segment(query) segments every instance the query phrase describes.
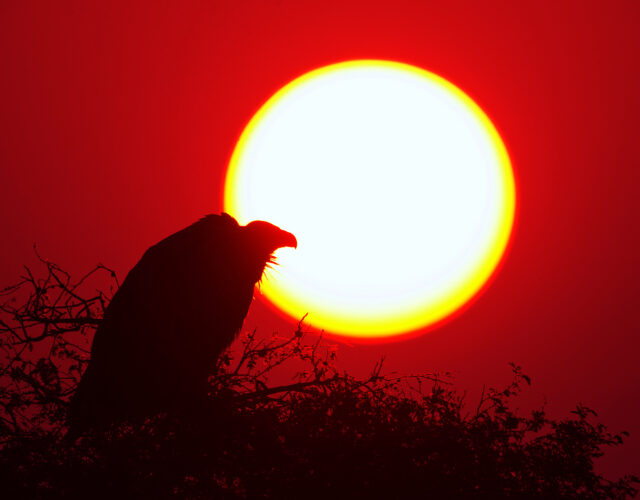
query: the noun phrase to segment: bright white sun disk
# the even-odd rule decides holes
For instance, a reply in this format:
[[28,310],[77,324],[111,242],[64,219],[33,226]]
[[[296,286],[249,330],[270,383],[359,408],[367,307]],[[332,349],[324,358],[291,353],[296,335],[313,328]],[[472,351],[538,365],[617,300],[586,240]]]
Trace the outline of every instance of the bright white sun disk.
[[261,292],[278,307],[297,320],[307,312],[309,324],[341,335],[374,337],[394,335],[426,327],[445,318],[469,300],[489,278],[504,252],[512,226],[515,200],[513,177],[506,150],[488,118],[463,92],[436,75],[411,66],[385,61],[352,61],[312,71],[284,87],[261,108],[243,132],[230,163],[225,190],[225,210],[244,224],[255,219],[267,220],[297,235],[298,250],[282,249],[277,254],[280,266],[263,281]]

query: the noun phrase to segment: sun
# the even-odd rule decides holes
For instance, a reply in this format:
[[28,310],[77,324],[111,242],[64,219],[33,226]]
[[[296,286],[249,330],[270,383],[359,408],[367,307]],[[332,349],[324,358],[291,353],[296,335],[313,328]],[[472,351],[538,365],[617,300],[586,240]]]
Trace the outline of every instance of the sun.
[[392,61],[356,60],[323,67],[300,76],[279,90],[259,109],[242,132],[230,160],[224,190],[224,210],[244,224],[256,219],[266,220],[296,234],[299,248],[277,251],[278,266],[263,278],[259,292],[283,312],[297,321],[306,313],[306,323],[328,332],[353,337],[391,337],[428,328],[452,315],[482,289],[503,256],[513,225],[515,202],[514,178],[507,151],[493,124],[472,99],[447,80],[417,67]]

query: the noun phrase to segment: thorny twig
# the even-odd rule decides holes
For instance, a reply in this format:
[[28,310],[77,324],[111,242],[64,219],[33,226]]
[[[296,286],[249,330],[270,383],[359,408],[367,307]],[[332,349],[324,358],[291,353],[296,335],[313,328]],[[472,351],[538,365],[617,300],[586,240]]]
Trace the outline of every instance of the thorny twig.
[[88,360],[90,344],[93,335],[118,284],[115,272],[100,263],[76,281],[57,265],[42,257],[35,251],[40,272],[37,276],[30,267],[25,267],[24,274],[16,284],[4,288],[0,294],[0,412],[0,445],[11,432],[16,435],[32,431],[36,428],[59,428],[69,396],[73,393]]

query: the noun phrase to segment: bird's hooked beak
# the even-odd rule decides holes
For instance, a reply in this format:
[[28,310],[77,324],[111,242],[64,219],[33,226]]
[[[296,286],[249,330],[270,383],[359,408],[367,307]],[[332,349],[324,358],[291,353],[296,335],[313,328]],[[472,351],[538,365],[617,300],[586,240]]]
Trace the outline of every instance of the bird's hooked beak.
[[295,236],[293,234],[286,231],[282,231],[282,242],[281,247],[291,247],[297,249],[297,240]]
[[265,221],[253,221],[243,228],[246,235],[248,244],[256,246],[263,252],[270,254],[276,250],[283,247],[288,247],[297,248],[297,239],[292,233],[285,231],[274,225]]
[[297,248],[297,239],[292,233],[285,231],[274,225],[265,221],[253,221],[242,228],[242,232],[247,249],[249,261],[255,265],[255,274],[253,277],[255,282],[259,282],[265,267],[269,267],[276,264],[274,253],[278,248],[287,247]]

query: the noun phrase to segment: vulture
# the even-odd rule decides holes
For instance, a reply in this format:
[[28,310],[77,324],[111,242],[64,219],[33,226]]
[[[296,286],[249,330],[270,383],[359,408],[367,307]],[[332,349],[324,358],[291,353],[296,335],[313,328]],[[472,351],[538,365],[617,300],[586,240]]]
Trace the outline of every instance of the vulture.
[[128,275],[113,297],[96,332],[92,345],[90,361],[70,404],[69,425],[73,435],[91,429],[105,428],[110,424],[127,419],[148,416],[161,412],[194,412],[207,395],[207,381],[219,356],[232,342],[239,332],[252,300],[254,287],[268,264],[273,262],[273,252],[280,247],[297,247],[297,241],[294,235],[264,221],[254,221],[242,227],[230,214],[209,215],[149,248]]

